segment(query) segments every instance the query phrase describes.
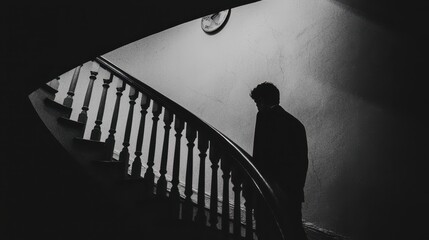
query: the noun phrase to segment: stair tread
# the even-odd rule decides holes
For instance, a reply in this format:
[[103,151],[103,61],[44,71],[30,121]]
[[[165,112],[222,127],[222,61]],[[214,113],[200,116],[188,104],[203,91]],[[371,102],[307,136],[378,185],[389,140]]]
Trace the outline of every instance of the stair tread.
[[[82,146],[84,146],[88,148],[104,149],[107,146],[105,142],[98,141],[94,140],[87,139],[80,137],[76,137],[72,140],[78,144]],[[99,160],[98,161],[102,162],[105,162],[102,160]],[[110,162],[111,161],[106,160],[108,161],[104,161],[106,162]]]
[[[87,139],[79,137],[77,137],[73,138],[77,141],[82,142],[91,143],[103,145],[106,143],[104,142],[95,140]],[[77,122],[80,123],[82,122]],[[82,124],[84,124],[83,122]]]
[[51,98],[46,97],[44,101],[48,106],[53,107],[65,113],[70,114],[73,108],[65,106],[63,104],[59,103],[54,100],[50,99]]
[[179,238],[183,237],[186,239],[199,239],[222,240],[233,239],[232,234],[225,235],[221,230],[212,228],[207,226],[198,224],[194,222],[190,222],[181,220],[176,220],[170,219],[162,223],[164,224],[157,229],[156,227],[150,230],[157,233],[157,239],[166,239]]
[[136,178],[132,178],[129,174],[127,178],[123,180],[123,182],[128,183],[135,183],[146,182],[148,181],[144,178],[142,177]]
[[42,84],[41,87],[42,89],[52,94],[56,94],[58,91],[59,90],[55,89],[46,83],[47,84]]
[[93,163],[107,165],[116,165],[121,163],[120,161],[116,161],[102,160],[94,160]]
[[58,120],[59,122],[73,125],[79,127],[85,127],[85,123],[80,122],[70,119],[66,117],[59,117]]

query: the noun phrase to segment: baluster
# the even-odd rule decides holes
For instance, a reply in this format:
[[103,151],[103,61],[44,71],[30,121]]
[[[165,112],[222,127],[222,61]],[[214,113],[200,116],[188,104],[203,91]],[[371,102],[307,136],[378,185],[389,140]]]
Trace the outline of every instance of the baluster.
[[240,201],[242,186],[241,188],[242,181],[240,172],[235,168],[233,168],[232,173],[232,180],[234,196],[234,210],[233,229],[233,233],[235,238],[240,238],[241,236],[241,208]]
[[119,113],[121,98],[126,87],[126,86],[125,82],[119,79],[118,78],[117,87],[116,100],[112,117],[111,124],[109,132],[109,135],[105,142],[108,150],[107,151],[107,160],[111,160],[113,154],[115,143],[115,138],[114,134],[116,133],[116,127]]
[[230,230],[230,215],[229,194],[229,183],[231,175],[231,158],[226,156],[222,158],[221,163],[221,169],[223,173],[223,195],[222,200],[223,198],[222,207],[222,231],[227,234],[229,234]]
[[138,93],[133,86],[130,86],[129,99],[130,99],[129,104],[130,104],[129,109],[126,125],[125,134],[124,136],[123,147],[122,151],[120,152],[119,161],[123,163],[124,170],[123,174],[125,175],[123,176],[128,176],[129,156],[129,152],[128,148],[130,139],[132,125],[134,109],[135,101],[138,97]]
[[173,167],[172,186],[170,194],[171,194],[171,198],[173,206],[173,215],[174,217],[178,217],[180,205],[180,196],[178,188],[179,180],[180,161],[181,147],[181,142],[182,132],[184,128],[184,122],[179,118],[178,118],[176,114],[175,119],[175,123],[174,128],[176,132],[175,137],[176,137],[175,146],[174,158]]
[[98,73],[99,66],[97,62],[93,62],[93,64],[92,68],[90,72],[90,82],[89,80],[87,91],[85,95],[84,102],[81,113],[79,114],[78,119],[79,122],[86,123],[87,121],[88,116],[87,115],[87,111],[89,110],[89,106],[91,98],[93,87],[96,77]]
[[162,106],[157,103],[157,102],[153,101],[153,105],[152,109],[153,119],[152,117],[153,122],[151,136],[147,163],[148,167],[145,173],[145,174],[144,178],[147,180],[148,184],[148,190],[151,194],[153,193],[154,181],[154,174],[153,169],[155,152],[156,144],[157,126],[159,119],[159,115],[161,114],[162,110]]
[[67,95],[63,102],[63,105],[68,107],[72,107],[73,101],[73,97],[75,93],[75,91],[79,76],[82,65],[81,65],[77,67],[76,67],[73,74],[70,84],[69,89],[67,93]]
[[195,220],[198,223],[206,225],[205,203],[205,159],[207,155],[206,152],[208,148],[208,139],[204,132],[199,131],[198,136],[198,148],[200,152],[199,156],[200,158],[199,178],[198,183],[198,208]]
[[108,79],[103,79],[103,90],[102,95],[100,101],[99,107],[96,120],[95,125],[91,133],[90,139],[92,140],[99,141],[101,137],[101,126],[103,118],[104,113],[107,94],[109,86],[113,79],[113,75],[111,72],[110,75]]
[[243,197],[245,200],[245,204],[244,202],[246,214],[246,225],[245,238],[249,240],[253,240],[253,215],[252,211],[254,206],[254,200],[252,188],[250,184],[250,181],[246,181],[243,185]]
[[194,142],[196,138],[196,130],[188,123],[187,122],[186,131],[186,137],[188,142],[187,146],[188,148],[187,163],[186,170],[185,195],[185,199],[183,209],[182,218],[185,220],[192,221],[193,215],[193,204],[192,200],[193,190],[192,186],[193,182],[193,150],[195,145]]
[[167,173],[168,147],[169,149],[169,135],[171,127],[171,124],[173,120],[173,114],[169,110],[165,108],[163,121],[165,125],[164,128],[165,129],[164,136],[163,146],[161,159],[160,170],[160,178],[158,179],[157,186],[157,195],[162,197],[166,196],[167,184],[166,178],[165,174]]
[[141,176],[141,170],[142,164],[140,156],[142,155],[142,147],[144,134],[145,120],[147,112],[148,107],[149,109],[150,103],[150,99],[143,93],[142,92],[141,105],[141,115],[138,133],[138,137],[137,142],[135,156],[136,156],[133,162],[132,167],[131,177],[134,178],[140,178]]
[[210,217],[209,221],[211,227],[216,228],[216,224],[218,223],[218,172],[220,157],[220,153],[218,144],[214,143],[213,139],[210,143],[209,157],[212,164],[211,168],[212,168],[211,190],[210,203]]

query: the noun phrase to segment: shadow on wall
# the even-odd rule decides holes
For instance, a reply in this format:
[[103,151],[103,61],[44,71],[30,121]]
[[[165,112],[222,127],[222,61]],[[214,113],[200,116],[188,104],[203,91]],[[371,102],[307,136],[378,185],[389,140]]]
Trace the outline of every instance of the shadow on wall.
[[335,86],[365,101],[370,102],[373,107],[377,109],[378,114],[373,116],[358,116],[363,119],[359,123],[359,132],[356,144],[352,151],[348,153],[349,163],[339,172],[338,181],[331,185],[327,191],[328,200],[335,208],[337,217],[334,224],[346,234],[357,239],[411,239],[423,236],[424,223],[428,213],[426,205],[429,195],[424,177],[427,171],[427,141],[428,129],[426,112],[428,99],[424,86],[427,47],[424,42],[424,38],[418,38],[409,33],[396,31],[391,42],[380,42],[374,45],[379,51],[383,51],[385,55],[382,61],[375,62],[370,58],[371,54],[363,54],[361,58],[357,59],[358,66],[365,66],[354,71],[354,85],[345,86],[335,82]]
[[421,1],[408,1],[405,5],[404,1],[386,0],[328,0],[342,7],[370,21],[388,28],[406,33],[422,35],[427,34],[419,30],[425,19],[424,9]]
[[[347,232],[356,234],[357,239],[406,239],[411,236],[417,237],[420,230],[418,226],[426,216],[421,212],[424,208],[423,202],[428,198],[424,194],[421,177],[419,168],[424,164],[418,164],[422,158],[420,147],[424,144],[418,140],[424,140],[415,136],[421,133],[419,125],[410,125],[404,128],[404,124],[408,123],[406,119],[398,117],[398,120],[388,121],[380,121],[378,127],[362,124],[362,130],[373,134],[364,134],[359,143],[363,146],[357,146],[350,156],[353,160],[341,171],[339,178],[343,180],[332,185],[328,190],[329,202],[336,207],[338,222],[334,224]],[[360,147],[366,147],[366,152],[359,151]],[[357,176],[356,172],[363,173]]]
[[[345,1],[331,1],[338,3],[355,14],[362,16],[368,21],[384,26],[391,30],[374,37],[364,28],[360,29],[359,39],[352,39],[360,44],[356,54],[352,54],[343,59],[351,65],[347,76],[351,79],[323,79],[330,82],[333,87],[345,92],[366,103],[365,109],[356,108],[356,134],[353,138],[353,146],[341,157],[346,164],[341,164],[336,181],[326,186],[326,202],[330,206],[320,206],[320,215],[329,221],[322,223],[335,226],[335,230],[354,239],[410,239],[423,237],[428,210],[426,206],[429,199],[429,194],[424,177],[427,173],[427,151],[429,129],[427,125],[429,119],[425,113],[429,101],[425,86],[428,47],[427,40],[421,28],[417,31],[420,22],[412,22],[404,15],[402,24],[395,23],[398,17],[381,10],[382,3],[372,5],[343,0]],[[411,6],[404,6],[405,10]]]

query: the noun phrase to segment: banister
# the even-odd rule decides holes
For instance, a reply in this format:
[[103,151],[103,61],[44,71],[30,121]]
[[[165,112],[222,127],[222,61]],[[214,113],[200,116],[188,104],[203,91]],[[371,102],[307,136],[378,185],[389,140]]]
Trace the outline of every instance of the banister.
[[274,218],[281,236],[284,240],[284,230],[281,226],[279,212],[279,201],[269,184],[252,163],[252,157],[238,145],[218,130],[186,109],[170,99],[124,71],[102,56],[98,56],[95,60],[103,68],[110,71],[116,76],[128,84],[134,87],[139,91],[151,97],[156,102],[165,108],[169,109],[173,113],[179,115],[184,122],[191,123],[197,130],[202,131],[210,137],[210,140],[216,141],[222,145],[222,149],[232,156],[232,159],[244,170],[245,174],[249,176],[253,185],[268,205],[268,208]]

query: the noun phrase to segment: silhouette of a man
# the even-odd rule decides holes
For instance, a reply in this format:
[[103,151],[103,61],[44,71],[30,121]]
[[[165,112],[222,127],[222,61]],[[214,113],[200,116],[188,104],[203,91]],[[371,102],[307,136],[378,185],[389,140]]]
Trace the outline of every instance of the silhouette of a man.
[[[279,199],[281,207],[281,220],[285,230],[286,238],[290,240],[307,240],[302,224],[302,216],[301,209],[304,198],[304,187],[308,165],[308,156],[306,133],[303,124],[297,119],[279,106],[280,94],[276,86],[269,82],[265,82],[258,85],[250,93],[251,98],[255,101],[258,109],[254,140],[254,147],[253,152],[254,164],[268,182]],[[266,221],[261,219],[261,215],[255,208],[257,221]],[[265,223],[257,225],[263,228]]]

